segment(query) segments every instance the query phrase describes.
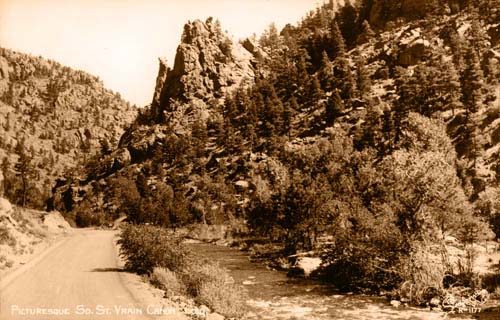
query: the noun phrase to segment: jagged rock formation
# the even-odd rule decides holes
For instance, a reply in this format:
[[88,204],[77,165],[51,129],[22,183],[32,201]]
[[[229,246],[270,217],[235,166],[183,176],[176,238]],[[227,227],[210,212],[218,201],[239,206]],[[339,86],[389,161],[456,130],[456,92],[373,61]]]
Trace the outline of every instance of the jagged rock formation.
[[[219,22],[209,18],[204,22],[197,20],[185,24],[180,46],[178,46],[173,68],[168,67],[166,62],[160,59],[157,79],[151,107],[139,117],[134,125],[128,128],[120,139],[118,149],[97,164],[90,179],[82,179],[86,181],[97,179],[104,183],[105,179],[124,167],[128,170],[137,166],[141,167],[143,162],[151,159],[155,150],[167,143],[166,139],[173,132],[179,136],[190,135],[193,124],[200,122],[205,126],[207,122],[221,117],[221,107],[226,97],[238,88],[254,84],[256,57],[239,43],[231,40],[221,29]],[[78,185],[66,185],[58,189],[49,207],[67,210],[84,197],[92,189],[83,182]]]
[[236,89],[237,87],[252,84],[254,76],[254,70],[251,62],[253,58],[252,54],[244,48],[240,43],[234,42],[226,35],[222,31],[219,23],[210,18],[204,23],[198,19],[185,25],[180,44],[177,49],[174,65],[172,69],[168,68],[163,61],[160,61],[160,68],[152,104],[153,116],[161,121],[168,117],[168,122],[178,121],[194,114],[196,118],[200,117],[205,120],[209,115],[210,109],[217,101]]
[[[33,159],[31,164],[35,171],[30,180],[30,188],[37,189],[39,193],[47,193],[56,177],[63,175],[67,170],[90,158],[102,148],[114,148],[123,132],[123,128],[134,120],[137,113],[135,108],[123,100],[118,94],[104,88],[98,78],[81,71],[75,71],[56,62],[0,48],[0,161],[6,162],[4,176],[9,178],[10,184],[5,192],[15,193],[18,187],[15,183],[16,176],[14,165],[18,158],[15,151],[16,145],[24,139],[24,147]],[[37,199],[38,205],[42,206],[43,200]],[[39,197],[33,193],[33,197]]]

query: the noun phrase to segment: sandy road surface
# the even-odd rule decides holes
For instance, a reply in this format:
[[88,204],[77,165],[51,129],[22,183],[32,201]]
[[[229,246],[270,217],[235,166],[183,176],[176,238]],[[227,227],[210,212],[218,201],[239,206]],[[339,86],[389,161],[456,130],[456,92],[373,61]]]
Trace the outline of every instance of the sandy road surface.
[[144,303],[144,299],[138,299],[134,288],[130,284],[129,275],[120,271],[115,246],[115,231],[85,229],[76,231],[74,235],[70,237],[47,254],[39,261],[29,266],[25,272],[17,276],[5,286],[0,288],[0,319],[38,319],[147,319],[172,318],[167,316],[157,317],[158,313],[168,314],[169,310],[162,310],[159,305]]

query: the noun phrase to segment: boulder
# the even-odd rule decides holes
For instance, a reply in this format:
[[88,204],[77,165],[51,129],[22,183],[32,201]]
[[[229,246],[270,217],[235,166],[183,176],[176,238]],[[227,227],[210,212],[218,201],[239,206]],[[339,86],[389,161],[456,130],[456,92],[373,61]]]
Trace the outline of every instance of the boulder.
[[391,306],[398,308],[401,304],[401,302],[397,300],[391,300],[390,302]]
[[290,271],[289,270],[289,275],[302,275],[306,277],[309,277],[313,271],[317,270],[321,265],[322,261],[321,258],[317,257],[298,257],[294,265]]
[[429,306],[432,307],[437,307],[441,305],[441,300],[437,297],[433,297],[429,302]]
[[10,211],[12,210],[12,206],[10,202],[6,199],[4,198],[0,198],[0,214],[5,214]]
[[250,38],[247,38],[242,42],[242,46],[254,56],[257,60],[261,60],[265,59],[269,57],[267,53],[259,47],[255,40]]
[[44,215],[42,219],[43,219],[43,225],[46,226],[48,231],[53,234],[61,233],[65,233],[71,230],[71,226],[69,224],[63,217],[59,212],[54,211]]
[[244,180],[239,180],[234,183],[236,188],[241,191],[247,190],[249,187],[249,182]]
[[414,65],[421,61],[430,46],[430,42],[422,38],[419,38],[412,41],[407,44],[402,44],[400,47],[400,51],[398,57],[399,63],[403,66],[409,66]]

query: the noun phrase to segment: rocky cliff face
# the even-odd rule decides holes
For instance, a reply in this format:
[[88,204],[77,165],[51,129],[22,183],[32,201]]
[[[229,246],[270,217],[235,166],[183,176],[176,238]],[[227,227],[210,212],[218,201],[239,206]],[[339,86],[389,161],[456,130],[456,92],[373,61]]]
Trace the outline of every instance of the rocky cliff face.
[[0,48],[0,160],[4,163],[2,167],[4,178],[8,181],[5,192],[10,193],[9,197],[15,197],[17,190],[17,178],[14,166],[18,158],[15,148],[20,141],[24,140],[24,148],[29,152],[34,173],[30,178],[30,189],[37,190],[31,197],[38,198],[37,205],[42,206],[40,194],[49,191],[55,178],[74,167],[85,159],[89,159],[103,147],[112,148],[116,146],[125,126],[132,122],[137,113],[135,108],[121,98],[118,94],[106,89],[98,78],[81,71],[73,70],[56,62]]
[[70,209],[88,194],[92,194],[95,190],[86,183],[94,179],[105,185],[108,178],[113,176],[115,172],[121,170],[137,172],[144,164],[153,158],[155,151],[169,143],[166,139],[175,133],[178,137],[190,136],[193,125],[200,122],[204,127],[209,122],[221,118],[221,108],[226,97],[239,87],[253,85],[255,77],[255,66],[259,50],[256,46],[253,54],[241,44],[234,41],[222,31],[219,22],[209,17],[205,22],[196,20],[185,25],[180,44],[177,49],[174,65],[170,68],[165,61],[160,59],[157,79],[151,107],[145,112],[143,118],[139,117],[134,125],[130,126],[120,138],[118,149],[99,161],[94,168],[92,176],[79,183],[65,184],[57,189],[50,207],[62,210]]
[[121,138],[120,147],[128,149],[134,154],[140,154],[144,158],[148,148],[155,144],[156,138],[162,139],[162,135],[158,136],[158,132],[168,131],[172,130],[180,134],[190,134],[190,129],[194,123],[199,121],[205,125],[208,120],[220,117],[220,109],[226,97],[241,86],[249,86],[254,83],[255,73],[256,53],[252,53],[241,44],[232,40],[228,35],[222,32],[219,22],[209,18],[204,22],[197,20],[186,24],[177,50],[173,68],[168,67],[166,61],[160,60],[157,80],[152,102],[147,121],[147,126],[129,128],[128,132]]
[[173,68],[168,68],[165,63],[161,60],[152,106],[154,120],[159,120],[163,123],[168,118],[168,122],[185,120],[186,117],[206,119],[210,116],[210,109],[228,94],[241,85],[248,85],[254,82],[254,69],[252,65],[253,55],[240,44],[231,40],[222,30],[219,23],[210,18],[205,22],[196,20],[185,25],[180,45],[178,46]]

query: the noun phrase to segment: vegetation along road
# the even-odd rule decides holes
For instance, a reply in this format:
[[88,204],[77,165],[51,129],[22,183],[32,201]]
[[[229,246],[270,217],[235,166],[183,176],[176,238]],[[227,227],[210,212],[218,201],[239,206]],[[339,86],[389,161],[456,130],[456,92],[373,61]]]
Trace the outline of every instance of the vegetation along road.
[[141,292],[140,287],[141,282],[133,278],[130,274],[121,272],[115,244],[115,231],[83,229],[75,232],[74,236],[66,239],[37,261],[32,262],[25,271],[0,288],[1,319],[137,319],[161,318],[157,314],[162,313],[162,318],[180,318],[180,315],[168,314],[168,309],[158,312],[161,307],[156,305]]

